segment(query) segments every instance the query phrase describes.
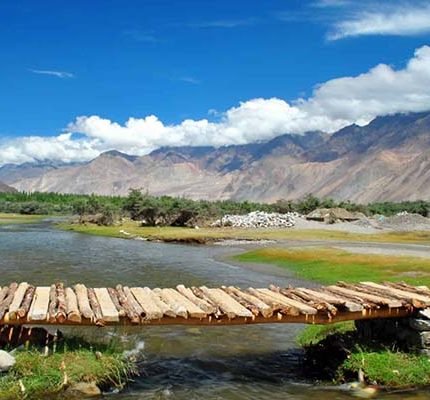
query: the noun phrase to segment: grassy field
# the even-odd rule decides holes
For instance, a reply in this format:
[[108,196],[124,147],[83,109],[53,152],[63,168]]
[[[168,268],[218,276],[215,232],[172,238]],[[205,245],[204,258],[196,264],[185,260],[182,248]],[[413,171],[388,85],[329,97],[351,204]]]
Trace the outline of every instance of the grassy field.
[[44,216],[36,215],[28,215],[16,214],[0,213],[0,225],[19,224],[27,223],[31,223],[39,221],[44,218]]
[[263,263],[273,264],[293,271],[302,278],[326,284],[334,283],[338,281],[353,282],[366,281],[382,281],[387,280],[404,281],[412,284],[423,285],[430,285],[430,259],[396,256],[368,254],[355,254],[336,249],[328,248],[296,249],[262,248],[236,256],[235,259],[242,262]]
[[142,227],[136,222],[132,221],[128,221],[119,226],[100,226],[93,224],[85,224],[85,225],[65,223],[59,225],[60,228],[88,234],[124,238],[130,238],[130,236],[120,232],[122,230],[132,235],[141,237],[151,240],[174,241],[205,243],[218,240],[229,239],[260,240],[322,240],[345,241],[368,242],[407,243],[430,243],[430,232],[392,232],[373,234],[350,233],[341,231],[325,230],[274,229],[249,229],[227,228],[202,228],[198,229],[175,227]]

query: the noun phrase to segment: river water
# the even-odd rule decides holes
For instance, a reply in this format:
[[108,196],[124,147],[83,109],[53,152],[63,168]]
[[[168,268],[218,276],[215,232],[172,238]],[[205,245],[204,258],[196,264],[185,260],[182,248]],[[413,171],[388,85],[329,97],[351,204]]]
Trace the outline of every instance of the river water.
[[[298,376],[301,352],[296,348],[295,337],[303,327],[298,324],[260,325],[238,327],[141,327],[115,333],[126,336],[143,348],[144,360],[141,366],[141,374],[126,391],[108,396],[115,400],[161,399],[184,400],[198,399],[213,400],[223,399],[234,400],[256,399],[267,400],[288,399],[307,400],[311,399],[340,400],[355,398],[351,393],[340,388],[317,385],[302,381]],[[241,252],[239,248],[216,246],[191,246],[157,243],[98,237],[56,230],[49,221],[33,225],[0,226],[0,285],[15,281],[27,281],[40,286],[60,281],[70,284],[82,282],[89,286],[107,286],[119,283],[136,286],[167,287],[179,284],[217,286],[224,284],[232,284],[242,286],[266,286],[271,283],[282,285],[303,285],[307,283],[289,276],[288,272],[271,267],[264,270],[246,268],[219,261],[226,252]],[[430,393],[381,394],[378,399],[430,399]],[[91,335],[106,335],[108,330],[91,328]]]

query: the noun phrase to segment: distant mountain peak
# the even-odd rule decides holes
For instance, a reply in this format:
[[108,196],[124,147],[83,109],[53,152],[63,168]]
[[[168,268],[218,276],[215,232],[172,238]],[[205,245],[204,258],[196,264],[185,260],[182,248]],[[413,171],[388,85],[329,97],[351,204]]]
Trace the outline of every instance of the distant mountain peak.
[[134,162],[138,157],[138,156],[126,154],[117,150],[110,150],[100,154],[99,157],[118,157],[123,158],[131,162]]

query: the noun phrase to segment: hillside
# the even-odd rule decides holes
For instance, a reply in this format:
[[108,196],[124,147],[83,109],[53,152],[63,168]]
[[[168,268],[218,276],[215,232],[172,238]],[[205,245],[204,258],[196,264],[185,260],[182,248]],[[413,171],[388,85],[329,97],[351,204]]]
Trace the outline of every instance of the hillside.
[[[134,157],[115,151],[108,152],[87,163],[70,166],[52,167],[45,171],[38,170],[36,174],[25,167],[25,174],[20,175],[15,166],[13,178],[6,181],[20,190],[110,194],[126,194],[130,188],[146,188],[150,193],[210,199],[223,199],[230,198],[243,200],[274,201],[281,198],[296,199],[310,193],[318,196],[365,202],[380,200],[410,200],[430,198],[430,113],[411,113],[377,118],[365,127],[352,125],[330,135],[315,131],[304,135],[282,135],[268,142],[220,147],[191,147],[161,148],[146,156]],[[3,181],[5,173],[3,166],[0,171]]]
[[13,193],[18,191],[14,188],[5,184],[6,183],[0,182],[0,193]]

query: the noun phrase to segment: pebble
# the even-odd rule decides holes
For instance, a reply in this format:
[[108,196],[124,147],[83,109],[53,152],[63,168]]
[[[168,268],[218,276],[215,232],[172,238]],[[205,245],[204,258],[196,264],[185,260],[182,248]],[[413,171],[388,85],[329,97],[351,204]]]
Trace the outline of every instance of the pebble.
[[14,357],[6,351],[0,350],[0,372],[6,372],[15,365],[16,362],[15,357]]

